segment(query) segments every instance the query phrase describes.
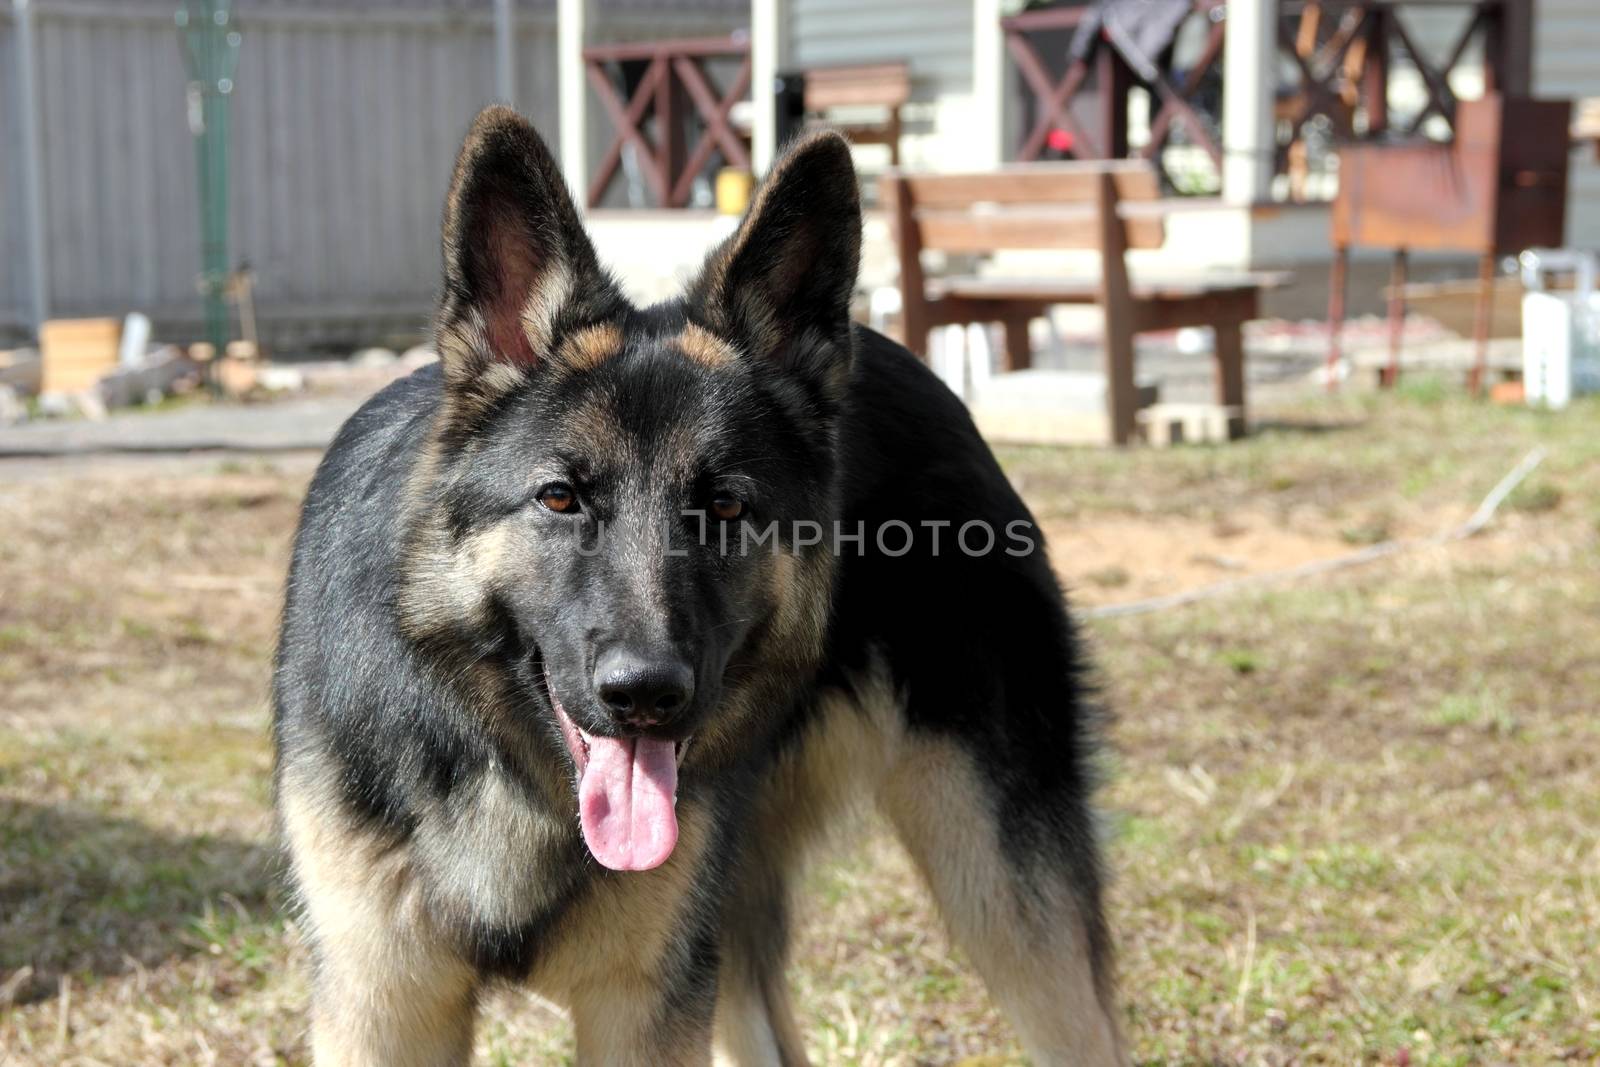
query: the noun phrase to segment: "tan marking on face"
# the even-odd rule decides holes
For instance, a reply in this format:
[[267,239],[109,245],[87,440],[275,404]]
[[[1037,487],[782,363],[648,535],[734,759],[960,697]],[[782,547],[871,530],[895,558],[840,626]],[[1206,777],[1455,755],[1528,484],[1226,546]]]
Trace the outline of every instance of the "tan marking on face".
[[423,529],[412,543],[410,564],[399,594],[405,629],[413,636],[422,637],[454,625],[482,623],[491,593],[500,586],[511,541],[510,523],[499,522],[473,533],[456,545],[439,524]]
[[679,349],[690,359],[704,366],[713,368],[727,365],[736,358],[734,350],[727,342],[697,324],[689,323],[676,338]]
[[821,657],[826,639],[835,562],[825,543],[802,554],[784,550],[773,557],[772,594],[775,610],[773,636],[775,650],[781,650],[787,662],[798,665],[814,662]]
[[609,322],[583,328],[564,340],[556,356],[556,362],[569,369],[576,371],[591,369],[621,353],[624,345],[624,338],[621,329]]
[[[826,542],[798,554],[773,539],[777,536],[768,523],[755,519],[747,528],[738,520],[726,527],[728,552],[747,555],[760,567],[766,625],[737,654],[743,670],[779,678],[804,677],[814,671],[825,655],[836,559]],[[738,749],[752,719],[766,713],[759,687],[736,683],[725,692],[721,709],[699,729],[689,760],[714,765]],[[714,529],[707,532],[720,549],[719,535]]]
[[584,453],[601,465],[624,466],[639,460],[632,438],[624,432],[612,404],[597,391],[592,391],[579,402],[568,406],[559,417],[567,436],[582,443]]

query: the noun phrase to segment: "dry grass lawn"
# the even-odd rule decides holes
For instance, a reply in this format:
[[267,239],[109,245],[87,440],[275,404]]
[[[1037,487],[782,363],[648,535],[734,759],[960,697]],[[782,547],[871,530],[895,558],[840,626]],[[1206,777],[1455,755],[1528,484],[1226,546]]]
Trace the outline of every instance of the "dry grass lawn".
[[[1240,592],[1179,610],[1087,625],[1107,700],[1116,712],[1107,795],[1126,1026],[1141,1063],[1589,1063],[1600,1059],[1600,404],[1555,417],[1487,408],[1422,384],[1393,397],[1311,402],[1242,446],[1162,452],[1008,451],[1002,459],[1051,532],[1053,555],[1078,604],[1121,602],[1457,523],[1529,446],[1544,442],[1551,454],[1484,537],[1285,587]],[[266,687],[279,584],[309,456],[75,463],[0,476],[0,1065],[305,1063],[303,950],[285,913],[269,813]],[[1010,1031],[943,934],[906,860],[873,824],[809,880],[793,975],[814,1058],[821,1064],[1021,1063]],[[479,1063],[565,1063],[569,1036],[558,1012],[509,990],[490,1000],[479,1038]]]

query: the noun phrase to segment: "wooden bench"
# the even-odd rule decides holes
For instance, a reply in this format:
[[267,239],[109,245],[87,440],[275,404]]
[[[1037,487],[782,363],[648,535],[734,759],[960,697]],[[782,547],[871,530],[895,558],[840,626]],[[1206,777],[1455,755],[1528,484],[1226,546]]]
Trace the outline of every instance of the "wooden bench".
[[837,109],[882,108],[886,117],[880,122],[848,121],[829,123],[856,144],[883,144],[889,147],[892,167],[900,164],[899,144],[902,130],[901,109],[910,99],[911,85],[908,64],[901,62],[879,64],[810,68],[804,71],[803,106],[806,114],[826,118]]
[[[1264,275],[1129,280],[1126,251],[1161,246],[1170,202],[1161,202],[1157,174],[1144,162],[1118,161],[1101,163],[1028,164],[975,174],[913,175],[892,171],[883,176],[881,190],[899,256],[905,344],[925,357],[929,330],[938,326],[994,321],[1004,325],[1006,370],[1023,369],[1031,364],[1028,324],[1054,304],[1097,303],[1103,307],[1109,421],[1113,443],[1130,443],[1136,431],[1135,334],[1197,325],[1213,327],[1218,401],[1230,412],[1230,437],[1242,436],[1246,409],[1241,324],[1258,315],[1259,292],[1279,279]],[[985,254],[1007,249],[1085,249],[1099,252],[1099,272],[1078,277],[926,277],[921,258],[922,251]]]

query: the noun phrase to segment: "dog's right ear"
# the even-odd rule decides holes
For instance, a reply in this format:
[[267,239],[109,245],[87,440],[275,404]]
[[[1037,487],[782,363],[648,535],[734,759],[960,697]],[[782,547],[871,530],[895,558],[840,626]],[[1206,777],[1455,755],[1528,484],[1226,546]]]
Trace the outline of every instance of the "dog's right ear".
[[616,315],[623,302],[613,282],[600,267],[555,160],[531,125],[511,108],[496,106],[484,109],[475,120],[458,157],[444,212],[443,236],[444,288],[435,332],[447,383],[469,386],[497,367],[519,371],[540,365],[567,331]]
[[713,254],[687,296],[696,316],[714,333],[732,341],[750,356],[840,384],[853,356],[850,304],[859,268],[862,225],[858,184],[848,142],[836,132],[824,131],[804,136],[786,149],[764,181],[737,232]]

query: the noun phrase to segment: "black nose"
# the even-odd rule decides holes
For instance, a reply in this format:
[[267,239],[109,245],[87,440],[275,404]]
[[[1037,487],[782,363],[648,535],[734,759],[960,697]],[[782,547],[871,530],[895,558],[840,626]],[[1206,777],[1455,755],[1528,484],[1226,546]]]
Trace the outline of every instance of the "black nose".
[[595,691],[602,705],[620,721],[636,727],[658,726],[668,723],[688,706],[694,691],[694,673],[690,664],[674,658],[655,658],[624,650],[609,650],[599,657],[594,675]]

